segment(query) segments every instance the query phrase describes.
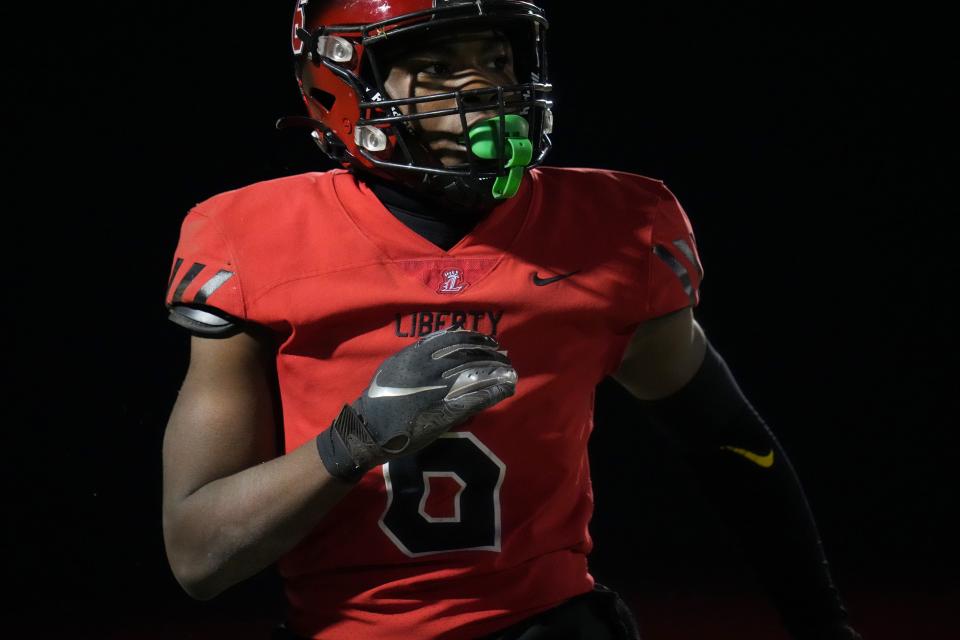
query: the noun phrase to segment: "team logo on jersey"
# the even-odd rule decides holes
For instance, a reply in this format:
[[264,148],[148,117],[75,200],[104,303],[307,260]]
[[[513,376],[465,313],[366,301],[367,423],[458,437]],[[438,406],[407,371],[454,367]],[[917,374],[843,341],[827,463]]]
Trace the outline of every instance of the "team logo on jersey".
[[304,45],[303,41],[297,34],[297,29],[305,29],[305,7],[309,0],[299,0],[295,13],[291,36],[293,53],[298,55],[302,53]]
[[447,269],[442,272],[442,280],[437,292],[450,294],[459,293],[470,284],[463,280],[462,270],[458,269]]

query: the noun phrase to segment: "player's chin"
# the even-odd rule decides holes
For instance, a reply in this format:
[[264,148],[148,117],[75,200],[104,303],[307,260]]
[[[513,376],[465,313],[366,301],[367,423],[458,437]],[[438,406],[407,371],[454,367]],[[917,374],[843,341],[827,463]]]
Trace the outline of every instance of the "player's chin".
[[445,155],[440,158],[440,161],[444,168],[455,168],[469,166],[469,161],[466,155]]
[[463,145],[457,145],[454,147],[445,148],[436,152],[436,156],[443,166],[447,168],[459,166],[469,166],[471,161],[475,164],[482,167],[495,166],[497,161],[484,159],[471,155]]

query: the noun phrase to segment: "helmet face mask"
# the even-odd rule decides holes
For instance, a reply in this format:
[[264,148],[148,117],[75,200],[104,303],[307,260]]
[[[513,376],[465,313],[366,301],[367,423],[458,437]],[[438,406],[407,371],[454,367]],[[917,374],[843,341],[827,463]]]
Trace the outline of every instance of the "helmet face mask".
[[[469,170],[468,139],[466,133],[478,121],[499,115],[501,91],[505,114],[529,115],[529,106],[513,107],[519,91],[510,88],[517,85],[510,41],[502,31],[490,27],[475,30],[434,30],[411,43],[390,43],[390,50],[376,44],[376,61],[382,70],[385,93],[388,100],[398,100],[397,109],[412,118],[396,123],[418,138],[424,146],[433,146],[438,154],[446,156],[438,166]],[[478,163],[481,167],[496,165],[496,160],[483,160]],[[422,98],[423,102],[412,102],[416,98]]]
[[[512,1],[470,2],[445,2],[421,0],[395,0],[325,1],[298,0],[294,22],[293,44],[298,80],[310,118],[290,118],[315,129],[314,136],[327,155],[347,167],[423,190],[435,189],[448,194],[461,189],[489,189],[492,181],[520,172],[520,167],[506,168],[520,163],[514,142],[505,138],[518,135],[518,128],[506,126],[508,114],[522,117],[532,152],[522,168],[540,165],[549,150],[552,118],[544,39],[547,23],[542,11],[532,3]],[[428,83],[418,83],[418,90],[387,92],[388,76],[394,65],[403,67],[409,53],[438,38],[449,40],[453,46],[464,46],[458,34],[492,32],[509,43],[514,74],[497,73],[500,69],[468,74],[473,81],[438,83],[424,90]],[[451,142],[464,149],[454,156],[466,161],[455,164],[442,163],[423,138],[424,131],[444,131]],[[468,143],[467,132],[483,119],[494,137],[485,157],[477,156]]]

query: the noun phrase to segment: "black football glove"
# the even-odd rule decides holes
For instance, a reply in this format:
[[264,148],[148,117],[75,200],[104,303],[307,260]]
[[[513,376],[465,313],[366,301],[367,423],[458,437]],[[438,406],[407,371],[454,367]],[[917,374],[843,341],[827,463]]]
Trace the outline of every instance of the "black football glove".
[[450,328],[428,334],[385,360],[362,395],[351,404],[345,405],[331,426],[316,437],[321,459],[331,474],[349,482],[355,482],[370,469],[385,462],[420,450],[452,427],[514,394],[517,377],[509,359],[498,351],[500,345],[491,337],[474,331]]

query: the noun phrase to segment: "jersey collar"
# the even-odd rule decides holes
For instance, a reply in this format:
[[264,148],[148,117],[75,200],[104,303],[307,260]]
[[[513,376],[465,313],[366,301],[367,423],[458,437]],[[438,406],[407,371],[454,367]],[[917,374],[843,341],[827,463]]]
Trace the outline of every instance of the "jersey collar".
[[362,181],[345,169],[332,169],[334,190],[345,212],[360,232],[376,245],[382,254],[393,260],[420,258],[453,258],[501,254],[510,249],[527,222],[534,204],[539,200],[539,171],[535,168],[528,171],[516,195],[496,207],[456,244],[446,251],[421,236],[396,218],[380,201],[372,190]]

